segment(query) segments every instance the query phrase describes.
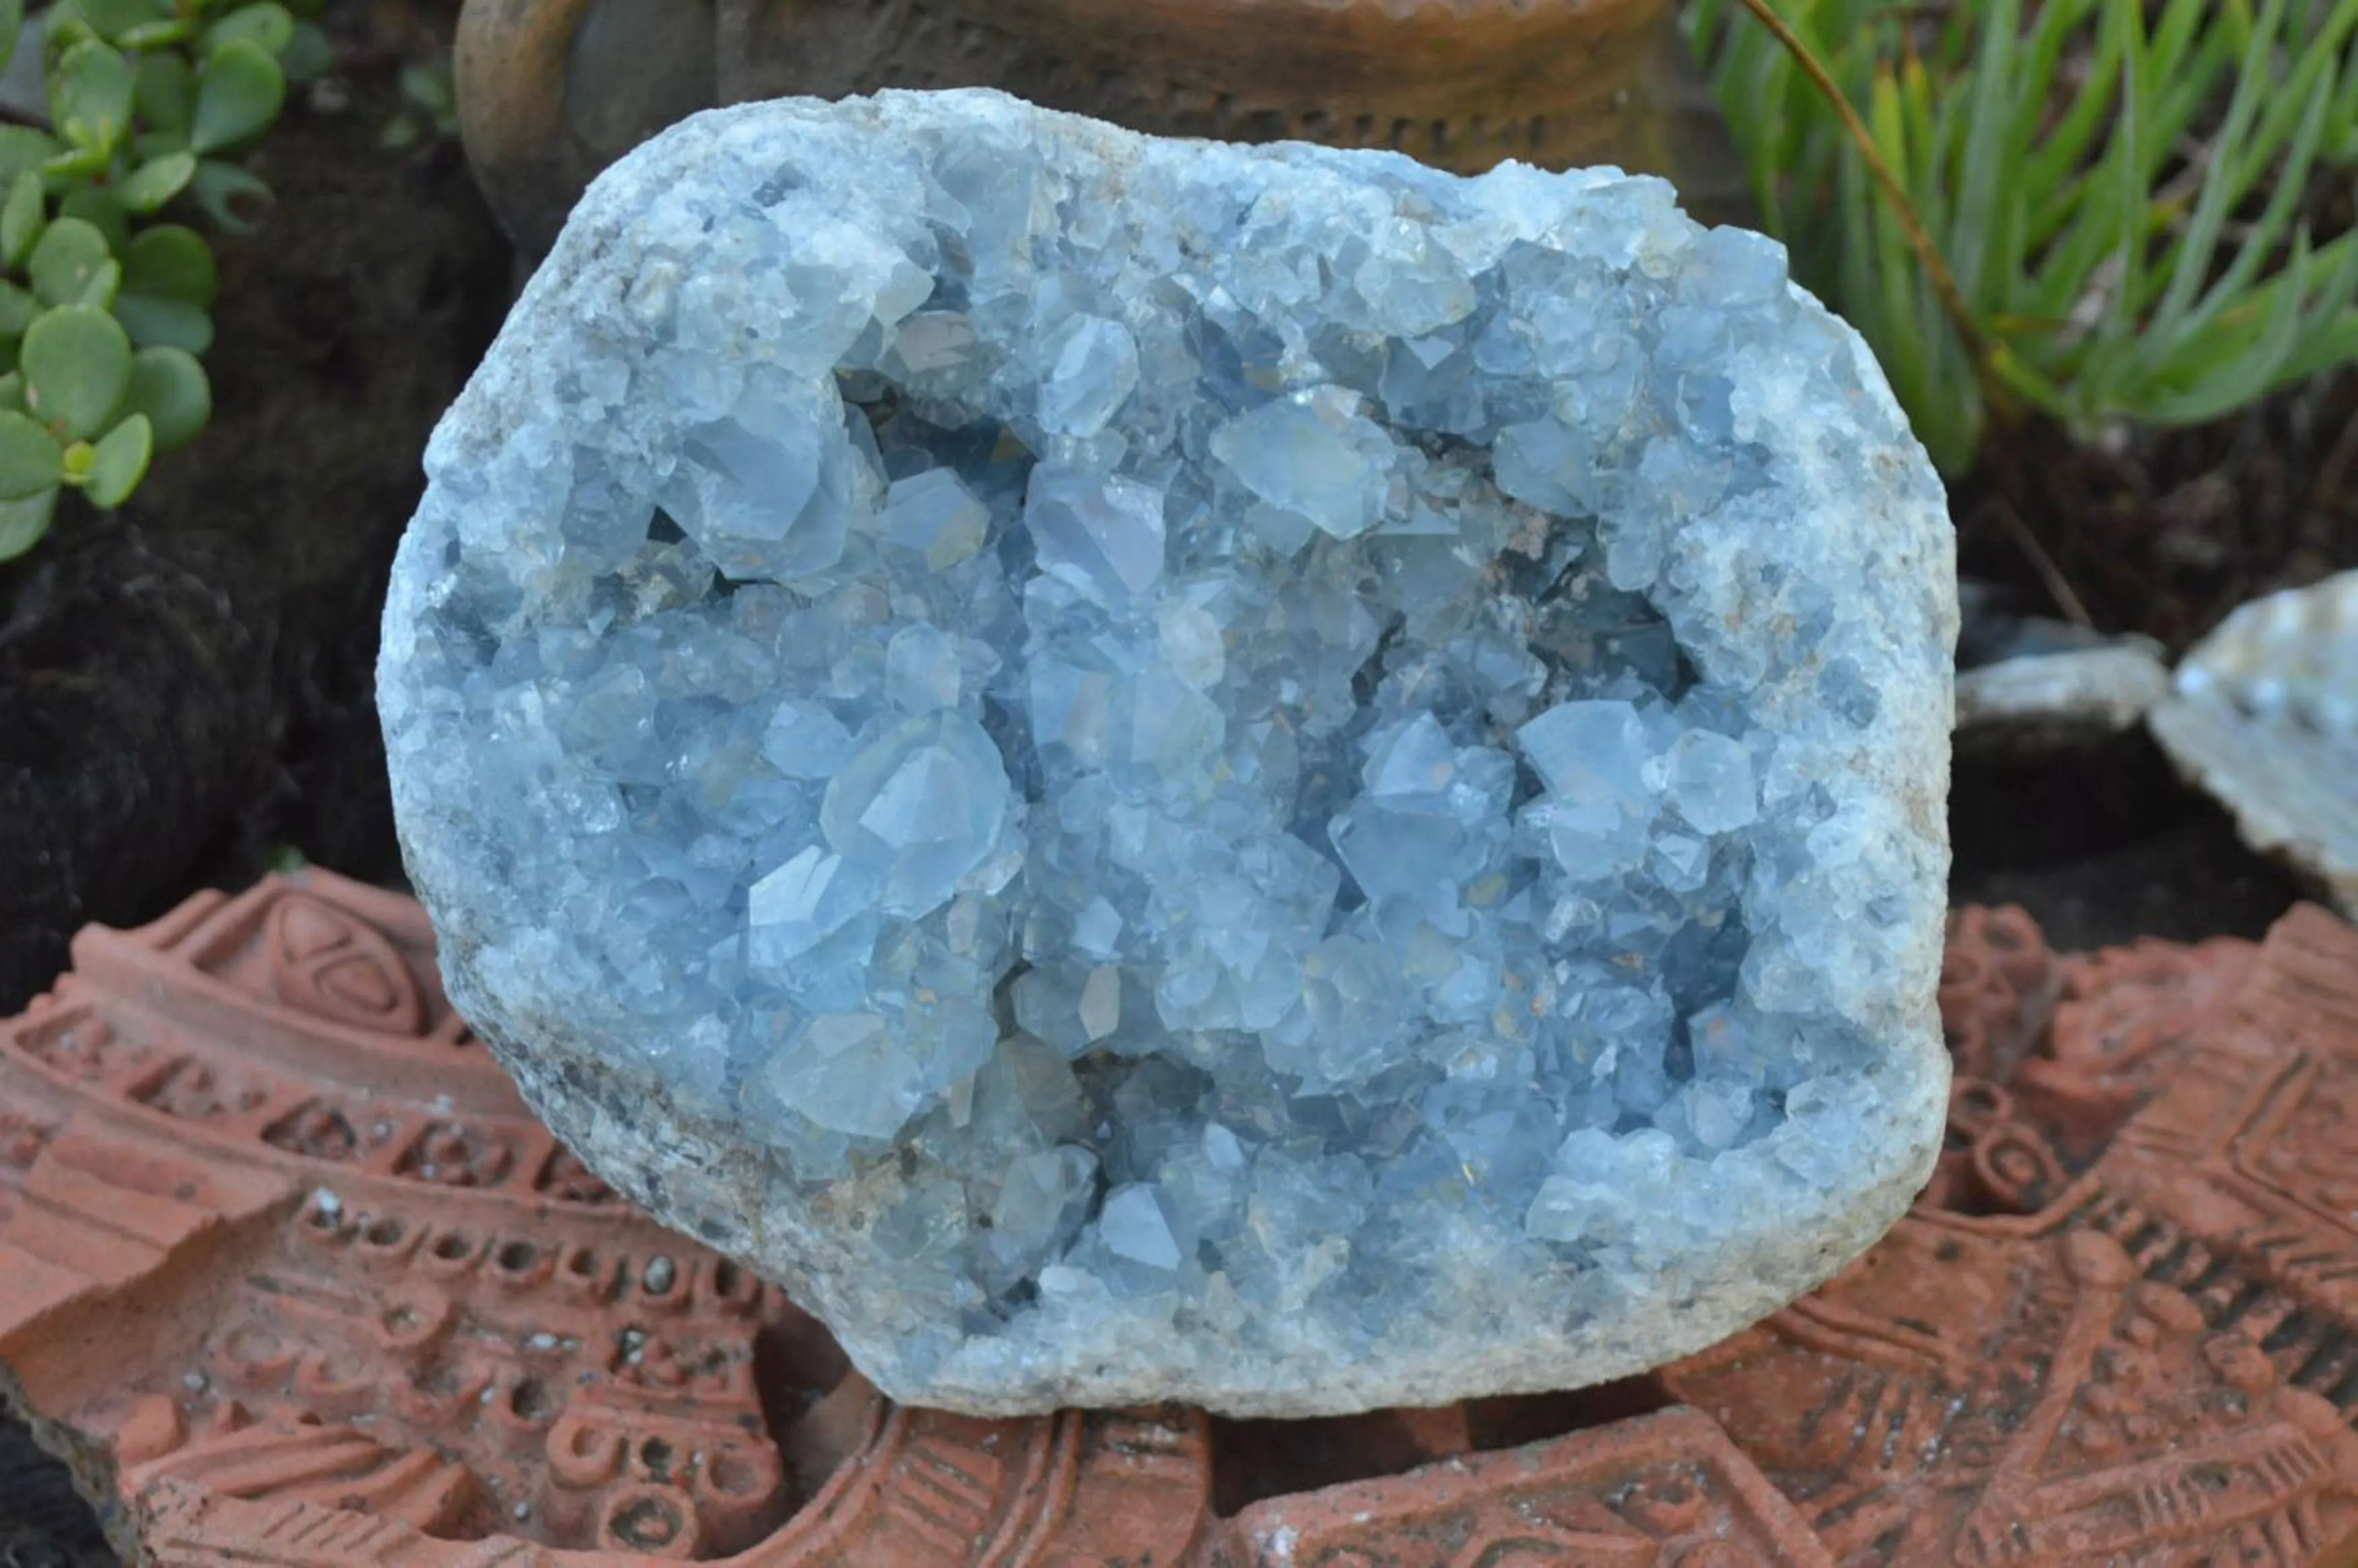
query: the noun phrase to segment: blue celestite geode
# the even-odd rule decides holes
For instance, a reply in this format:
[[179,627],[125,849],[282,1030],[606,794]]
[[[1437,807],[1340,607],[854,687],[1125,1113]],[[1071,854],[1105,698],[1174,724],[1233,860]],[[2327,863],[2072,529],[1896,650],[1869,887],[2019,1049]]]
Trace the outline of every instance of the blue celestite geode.
[[619,1188],[790,1288],[890,1394],[988,1413],[1178,1398],[1239,1413],[1313,1413],[1591,1382],[1701,1347],[1810,1287],[1875,1238],[1930,1169],[1947,1086],[1935,1012],[1954,594],[1942,493],[1860,341],[1789,282],[1776,244],[1687,221],[1659,181],[1511,167],[1466,181],[1388,154],[1154,141],[982,92],[761,104],[696,117],[601,178],[438,435],[387,611],[381,697],[404,841],[454,996],[558,1131]]

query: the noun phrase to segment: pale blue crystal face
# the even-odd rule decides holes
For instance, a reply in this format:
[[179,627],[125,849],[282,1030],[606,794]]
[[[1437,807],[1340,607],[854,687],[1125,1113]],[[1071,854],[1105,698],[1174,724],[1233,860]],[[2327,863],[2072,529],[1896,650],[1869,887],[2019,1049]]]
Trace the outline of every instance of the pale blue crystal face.
[[[507,1050],[595,1062],[648,1088],[627,1115],[737,1141],[766,1172],[773,1224],[707,1205],[698,1223],[791,1280],[902,1392],[1112,1391],[1055,1368],[1130,1357],[1194,1398],[1228,1374],[1299,1389],[1360,1362],[1447,1366],[1478,1277],[1490,1328],[1565,1351],[1595,1324],[1914,1160],[1885,1129],[1917,1091],[1941,897],[1936,776],[1946,718],[1944,584],[1925,567],[1939,491],[1852,338],[1788,286],[1768,241],[1690,224],[1658,182],[1516,169],[1465,182],[1390,157],[1145,144],[1116,167],[1093,132],[1004,108],[957,124],[905,101],[879,121],[814,106],[785,137],[721,116],[690,166],[637,195],[615,265],[562,248],[438,442],[389,616],[384,703],[406,843],[470,1015]],[[655,1201],[702,1180],[684,1154]]]
[[1100,432],[1137,388],[1140,369],[1136,343],[1128,328],[1116,319],[1087,315],[1075,318],[1054,336],[1053,369],[1039,387],[1039,419],[1044,429],[1060,436],[1088,437]]
[[1151,485],[1055,464],[1043,464],[1032,470],[1022,516],[1038,569],[1098,606],[1118,611],[1150,594],[1163,573],[1166,546],[1163,493]]
[[1228,421],[1212,435],[1207,449],[1224,470],[1269,509],[1342,540],[1357,536],[1382,520],[1397,462],[1395,445],[1381,427],[1357,411],[1362,399],[1346,388],[1326,384],[1264,404]]
[[878,517],[877,535],[883,542],[917,554],[931,571],[946,571],[980,552],[990,534],[990,514],[950,469],[928,469],[899,481],[889,486]]

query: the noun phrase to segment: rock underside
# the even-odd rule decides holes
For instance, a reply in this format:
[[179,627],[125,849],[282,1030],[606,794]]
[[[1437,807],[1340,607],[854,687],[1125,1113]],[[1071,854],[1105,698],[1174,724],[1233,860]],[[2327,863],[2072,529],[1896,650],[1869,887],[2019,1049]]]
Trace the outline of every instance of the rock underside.
[[1239,1413],[1313,1413],[1593,1382],[1705,1346],[1822,1280],[1887,1226],[1931,1168],[1947,1082],[1935,1016],[1954,592],[1942,492],[1862,345],[1789,281],[1773,243],[1688,222],[1659,181],[1506,168],[1466,181],[1389,155],[1154,141],[981,92],[751,105],[687,121],[600,178],[437,438],[388,609],[381,692],[405,846],[455,998],[568,1141],[639,1202],[785,1283],[896,1398],[990,1413],[1178,1398]]

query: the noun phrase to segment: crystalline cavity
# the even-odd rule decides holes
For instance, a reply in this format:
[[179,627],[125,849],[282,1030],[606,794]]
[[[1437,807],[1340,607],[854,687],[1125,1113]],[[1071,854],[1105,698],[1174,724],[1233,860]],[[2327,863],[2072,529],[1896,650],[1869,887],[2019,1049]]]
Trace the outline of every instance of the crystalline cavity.
[[591,192],[436,441],[389,604],[380,692],[406,855],[438,931],[450,993],[567,1141],[625,1193],[788,1285],[893,1396],[988,1414],[1175,1399],[1239,1413],[1295,1415],[1579,1385],[1694,1350],[1809,1288],[1898,1214],[1928,1168],[1946,1098],[1935,1017],[1952,580],[1941,493],[1858,341],[1786,282],[1773,244],[1689,223],[1657,181],[1506,167],[1467,181],[1387,155],[1156,141],[969,92],[753,105],[695,118],[625,157]]

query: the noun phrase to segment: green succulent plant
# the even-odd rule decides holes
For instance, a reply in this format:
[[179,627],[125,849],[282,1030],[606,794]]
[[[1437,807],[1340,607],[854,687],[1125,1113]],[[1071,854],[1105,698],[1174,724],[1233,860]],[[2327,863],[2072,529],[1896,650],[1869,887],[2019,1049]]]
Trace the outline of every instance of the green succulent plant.
[[[144,480],[153,457],[193,439],[211,417],[211,387],[199,358],[211,347],[217,271],[210,245],[196,228],[165,219],[180,211],[233,232],[251,227],[240,206],[267,198],[267,188],[234,160],[276,121],[289,85],[324,68],[327,44],[317,27],[276,0],[59,0],[41,13],[49,127],[0,126],[0,560],[24,553],[47,533],[62,491],[75,489],[102,510],[121,505]],[[24,29],[23,0],[0,0],[0,67]]]
[[1693,0],[1687,19],[1736,135],[1769,229],[1790,246],[1796,276],[1843,312],[1875,349],[1927,448],[1948,472],[1971,464],[1993,410],[2036,409],[2083,432],[2115,420],[2170,426],[2215,418],[2291,382],[2358,358],[2358,232],[2312,233],[2318,173],[2358,162],[2358,0],[1958,0],[1921,6],[1866,0]]
[[406,65],[398,78],[399,108],[382,128],[378,144],[389,152],[404,152],[432,139],[447,140],[459,135],[459,121],[452,60],[446,55]]

